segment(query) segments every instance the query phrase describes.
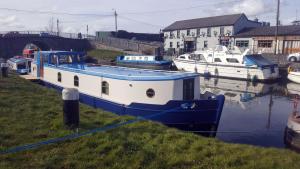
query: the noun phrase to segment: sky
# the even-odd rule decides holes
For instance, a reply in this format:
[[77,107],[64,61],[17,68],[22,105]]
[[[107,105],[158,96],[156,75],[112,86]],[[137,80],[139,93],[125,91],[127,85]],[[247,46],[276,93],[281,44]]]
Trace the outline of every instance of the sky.
[[[253,19],[257,17],[260,21],[267,21],[274,25],[276,16],[276,6],[277,0],[184,0],[93,0],[0,0],[0,31],[44,31],[49,28],[52,21],[56,26],[56,20],[59,20],[60,29],[64,32],[73,33],[87,33],[87,24],[89,28],[89,34],[93,34],[97,31],[111,31],[115,30],[115,25],[114,10],[117,10],[118,30],[126,30],[130,32],[158,33],[162,29],[178,20],[190,19],[228,14],[245,13],[249,19]],[[280,9],[280,20],[283,25],[288,25],[297,18],[300,20],[300,0],[281,0]]]

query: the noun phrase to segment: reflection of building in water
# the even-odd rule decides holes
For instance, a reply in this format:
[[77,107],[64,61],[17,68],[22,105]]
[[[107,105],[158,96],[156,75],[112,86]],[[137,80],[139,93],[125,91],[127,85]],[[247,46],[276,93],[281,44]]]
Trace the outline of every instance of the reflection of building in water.
[[272,89],[278,84],[251,83],[253,82],[228,79],[215,78],[207,79],[206,79],[202,77],[200,79],[200,87],[201,93],[210,92],[214,93],[215,94],[221,94],[225,95],[226,101],[226,103],[232,103],[234,102],[240,104],[240,105],[244,110],[245,108],[245,102],[248,102],[258,97],[264,96],[272,92]]
[[285,131],[284,138],[284,142],[287,147],[300,152],[300,116],[299,112],[294,112],[289,116],[287,125]]

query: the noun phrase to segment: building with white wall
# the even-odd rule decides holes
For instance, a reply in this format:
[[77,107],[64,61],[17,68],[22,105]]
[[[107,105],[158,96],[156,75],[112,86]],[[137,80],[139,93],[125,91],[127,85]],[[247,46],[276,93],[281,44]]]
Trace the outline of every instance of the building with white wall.
[[[270,26],[272,27],[263,27],[251,28],[247,28],[243,30],[239,33],[235,35],[234,40],[234,45],[242,47],[249,48],[252,53],[275,53],[275,44],[276,46],[275,39],[275,31],[276,27],[274,26]],[[276,53],[279,54],[287,54],[291,53],[300,52],[300,25],[288,25],[284,26],[279,26],[278,28],[277,49]],[[239,45],[241,44],[245,46],[243,46]]]
[[187,20],[177,21],[167,27],[163,30],[164,34],[164,50],[171,54],[190,52],[197,50],[201,50],[207,48],[213,48],[219,44],[227,46],[231,46],[234,45],[234,36],[242,30],[246,28],[260,27],[262,24],[256,21],[252,21],[247,18],[245,14],[235,14],[231,15],[227,15],[202,18]]

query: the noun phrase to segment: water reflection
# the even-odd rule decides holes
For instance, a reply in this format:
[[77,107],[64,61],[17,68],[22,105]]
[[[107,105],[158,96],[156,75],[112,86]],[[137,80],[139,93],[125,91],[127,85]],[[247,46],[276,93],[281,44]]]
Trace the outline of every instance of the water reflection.
[[294,150],[298,152],[300,152],[300,115],[298,111],[295,111],[289,116],[287,124],[285,131],[284,140],[284,144],[285,142],[286,147]]
[[251,82],[227,79],[216,79],[214,78],[208,79],[200,78],[201,93],[208,91],[217,94],[225,94],[226,99],[221,119],[217,131],[216,137],[226,142],[238,143],[255,145],[267,147],[285,147],[284,140],[285,130],[289,115],[293,110],[293,104],[292,99],[295,94],[300,94],[300,85],[294,84],[281,84],[275,83],[271,84],[257,83],[253,84]]

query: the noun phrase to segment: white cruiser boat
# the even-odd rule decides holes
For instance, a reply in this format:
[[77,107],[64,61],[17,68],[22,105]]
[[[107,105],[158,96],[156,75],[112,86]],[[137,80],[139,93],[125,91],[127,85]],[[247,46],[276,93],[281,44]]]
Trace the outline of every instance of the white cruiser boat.
[[288,69],[288,77],[287,78],[291,81],[296,83],[300,83],[300,71],[297,71],[293,70],[290,66]]
[[275,64],[266,59],[262,56],[258,54],[248,54],[249,48],[243,53],[235,46],[233,50],[229,50],[224,46],[217,46],[215,50],[198,51],[188,54],[184,54],[176,57],[173,61],[177,68],[184,71],[200,73],[206,76],[222,77],[225,78],[240,79],[256,81],[266,81],[273,80],[279,78],[279,72],[278,65]]
[[248,81],[243,81],[231,79],[217,78],[213,78],[207,79],[203,77],[200,77],[200,89],[201,93],[209,92],[217,95],[221,95],[220,94],[225,96],[226,104],[234,104],[238,103],[241,107],[241,108],[245,110],[251,107],[245,107],[248,105],[244,103],[246,103],[255,100],[260,97],[266,96],[268,94],[274,89],[278,86],[276,84],[256,83],[252,83]]
[[89,105],[116,113],[120,115],[129,115],[143,117],[171,126],[182,128],[192,125],[199,126],[203,124],[207,124],[218,125],[220,119],[224,101],[224,95],[205,95],[209,97],[201,97],[200,93],[199,74],[191,73],[136,69],[132,68],[109,66],[98,66],[88,65],[83,62],[84,53],[79,52],[57,51],[37,51],[35,55],[31,73],[33,76],[39,78],[46,86],[54,88],[60,91],[64,88],[76,88],[80,93],[79,97],[80,101]]

